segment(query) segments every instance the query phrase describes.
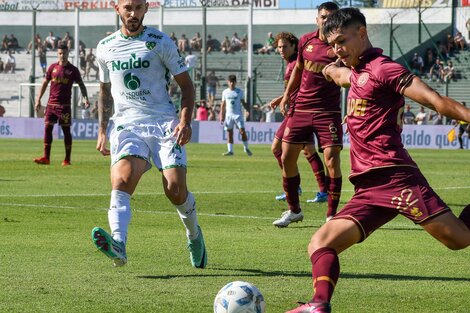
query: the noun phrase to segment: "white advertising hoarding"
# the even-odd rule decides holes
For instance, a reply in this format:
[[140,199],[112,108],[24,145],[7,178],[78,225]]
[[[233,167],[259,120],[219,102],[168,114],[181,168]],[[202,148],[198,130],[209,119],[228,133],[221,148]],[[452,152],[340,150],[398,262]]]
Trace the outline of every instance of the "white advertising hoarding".
[[[447,133],[454,127],[450,125],[405,125],[402,134],[402,140],[406,148],[449,149],[457,149],[459,145],[458,141],[449,142],[447,138]],[[44,124],[44,120],[39,118],[0,118],[0,138],[43,138]],[[193,121],[193,143],[200,143],[223,144],[227,142],[227,136],[220,122],[204,121],[205,122]],[[250,144],[263,144],[270,145],[273,140],[280,123],[272,123],[246,122],[245,127]],[[98,131],[98,122],[95,120],[85,120],[79,119],[73,121],[71,130],[74,139],[83,139],[96,140]],[[54,138],[63,138],[60,128],[56,125],[54,128]],[[234,129],[234,143],[241,144],[241,140],[238,130]],[[463,136],[464,149],[470,149],[470,141],[467,136]],[[346,132],[343,140],[345,149],[349,147],[349,137]]]

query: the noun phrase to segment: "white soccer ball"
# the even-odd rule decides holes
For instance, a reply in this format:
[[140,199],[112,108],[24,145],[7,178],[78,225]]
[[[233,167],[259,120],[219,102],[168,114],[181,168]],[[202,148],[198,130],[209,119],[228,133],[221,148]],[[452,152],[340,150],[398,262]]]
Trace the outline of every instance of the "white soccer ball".
[[244,281],[235,281],[229,283],[220,289],[214,301],[214,313],[264,313],[265,311],[266,304],[263,296],[256,286]]

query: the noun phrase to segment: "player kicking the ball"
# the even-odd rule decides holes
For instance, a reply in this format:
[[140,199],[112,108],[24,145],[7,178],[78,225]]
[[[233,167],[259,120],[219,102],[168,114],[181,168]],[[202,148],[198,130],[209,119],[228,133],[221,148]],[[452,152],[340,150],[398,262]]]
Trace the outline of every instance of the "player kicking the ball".
[[[432,236],[450,249],[455,250],[464,249],[470,245],[470,205],[465,207],[458,218],[432,189],[402,144],[401,136],[404,107],[404,96],[453,119],[470,121],[470,110],[454,100],[440,95],[403,67],[388,57],[383,55],[381,49],[373,48],[368,37],[365,16],[356,8],[344,8],[331,15],[324,26],[324,33],[339,59],[336,63],[332,63],[323,70],[325,77],[344,87],[350,86],[348,97],[347,124],[351,142],[350,155],[352,172],[350,178],[355,190],[353,197],[332,219],[321,227],[312,237],[308,247],[311,262],[314,294],[310,302],[288,312],[293,313],[320,313],[331,312],[330,301],[340,274],[339,254],[352,246],[365,240],[374,231],[400,214],[419,225]],[[338,67],[340,61],[350,68]]]
[[[98,249],[113,260],[115,266],[121,266],[127,263],[126,245],[131,217],[130,199],[142,175],[151,168],[151,161],[161,171],[164,191],[167,197],[174,205],[186,229],[191,262],[194,267],[203,268],[207,265],[207,254],[202,232],[196,214],[196,204],[193,194],[188,191],[186,183],[186,154],[184,145],[190,141],[192,133],[191,120],[194,101],[194,88],[183,59],[171,39],[165,34],[153,28],[143,26],[142,22],[148,10],[148,3],[144,0],[119,0],[115,8],[122,21],[122,28],[99,42],[97,49],[97,57],[100,73],[99,114],[99,128],[97,148],[103,155],[111,155],[111,179],[112,189],[108,217],[111,234],[98,227],[92,230],[92,239]],[[166,88],[170,78],[171,73],[182,91],[181,117],[178,121],[175,106],[171,101]],[[110,152],[107,148],[107,128],[114,102],[113,124],[110,131]]]

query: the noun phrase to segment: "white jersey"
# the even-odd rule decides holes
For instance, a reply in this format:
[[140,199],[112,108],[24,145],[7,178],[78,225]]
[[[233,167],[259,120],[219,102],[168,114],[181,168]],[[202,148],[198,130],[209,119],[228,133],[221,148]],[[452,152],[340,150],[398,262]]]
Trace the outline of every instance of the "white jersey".
[[233,89],[232,91],[229,87],[223,91],[222,96],[222,101],[226,101],[226,115],[242,115],[242,108],[241,101],[244,97],[244,94],[242,90],[238,88]]
[[117,125],[128,123],[151,121],[176,117],[176,109],[169,96],[168,89],[170,74],[177,75],[187,71],[184,60],[179,53],[175,44],[167,35],[152,27],[145,27],[142,33],[135,37],[127,37],[119,30],[100,41],[97,48],[97,59],[99,66],[100,81],[104,83],[111,83],[111,91],[114,102],[114,114],[112,118]]

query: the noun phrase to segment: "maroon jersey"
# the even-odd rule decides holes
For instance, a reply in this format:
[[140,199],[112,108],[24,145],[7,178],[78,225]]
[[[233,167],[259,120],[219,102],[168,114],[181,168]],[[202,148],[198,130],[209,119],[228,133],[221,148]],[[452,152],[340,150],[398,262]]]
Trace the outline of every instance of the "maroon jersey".
[[50,93],[48,103],[50,104],[54,104],[71,105],[71,100],[72,86],[74,82],[78,83],[82,81],[80,73],[77,67],[76,67],[70,63],[64,66],[60,66],[58,62],[53,64],[49,67],[46,75],[46,79],[51,81]]
[[[286,88],[289,81],[293,71],[296,65],[297,57],[297,53],[294,53],[291,57],[287,62],[287,63],[284,76],[284,84]],[[296,88],[290,95],[289,102],[291,111],[293,109],[295,105],[295,101],[299,90],[299,88]]]
[[414,76],[406,69],[386,56],[382,55],[382,50],[374,48],[366,51],[360,58],[360,64],[352,69],[350,79],[351,86],[348,94],[347,125],[350,136],[351,178],[375,168],[381,168],[393,166],[406,166],[417,167],[404,147],[401,140],[402,124],[402,117],[404,110],[404,101],[403,92]]
[[298,49],[299,49],[297,62],[303,64],[303,68],[300,88],[295,102],[297,110],[304,110],[320,112],[340,112],[340,87],[333,82],[328,82],[324,77],[322,73],[323,68],[328,64],[335,61],[336,57],[331,47],[326,43],[320,40],[318,29],[317,31],[303,35],[299,41]]

